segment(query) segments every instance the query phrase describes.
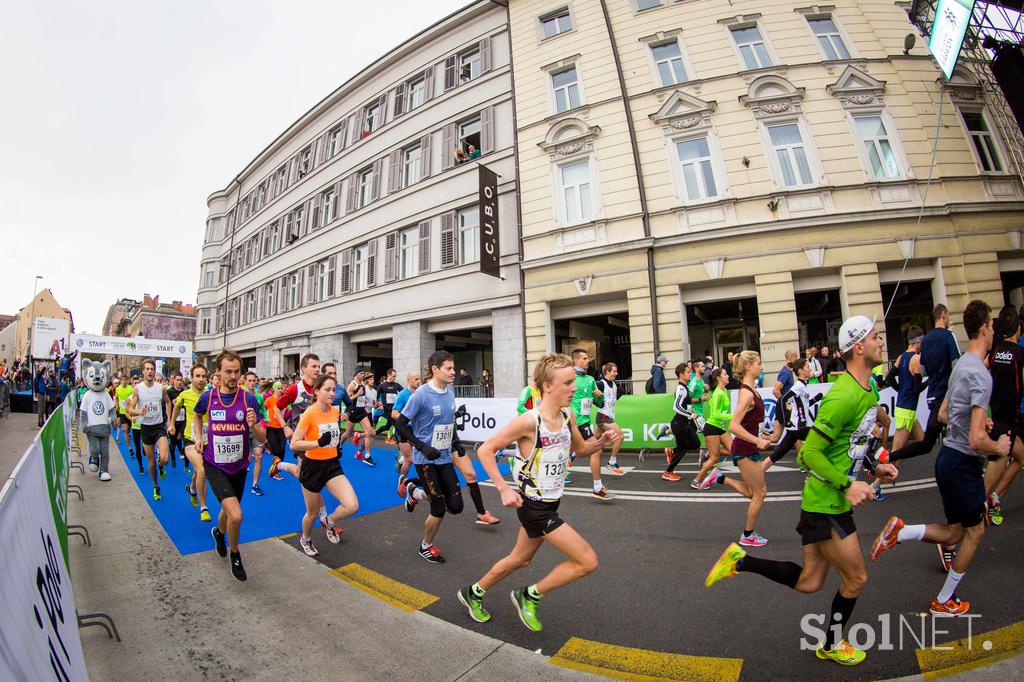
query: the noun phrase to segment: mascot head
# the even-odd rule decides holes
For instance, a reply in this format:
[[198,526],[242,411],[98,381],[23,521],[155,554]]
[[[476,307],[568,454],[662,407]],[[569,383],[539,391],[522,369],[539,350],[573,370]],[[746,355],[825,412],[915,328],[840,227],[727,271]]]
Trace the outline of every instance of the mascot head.
[[108,361],[100,362],[96,362],[86,359],[82,359],[82,379],[85,385],[89,390],[96,391],[102,391],[107,387],[112,364]]

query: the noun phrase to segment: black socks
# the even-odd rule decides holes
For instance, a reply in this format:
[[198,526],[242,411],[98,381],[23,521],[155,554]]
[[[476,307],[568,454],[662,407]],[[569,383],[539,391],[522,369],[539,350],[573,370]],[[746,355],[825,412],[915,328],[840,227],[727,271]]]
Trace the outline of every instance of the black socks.
[[747,555],[736,564],[737,571],[755,573],[788,587],[794,589],[799,579],[802,570],[801,566],[792,562],[769,560]]

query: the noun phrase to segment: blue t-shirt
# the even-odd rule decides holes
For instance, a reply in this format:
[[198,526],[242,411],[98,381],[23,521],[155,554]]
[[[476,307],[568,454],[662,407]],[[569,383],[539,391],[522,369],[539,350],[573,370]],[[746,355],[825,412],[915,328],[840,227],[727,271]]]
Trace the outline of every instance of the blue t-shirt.
[[780,392],[780,396],[785,396],[793,386],[794,382],[794,376],[791,368],[784,364],[783,366],[779,371],[777,377],[777,381],[782,383],[782,387]]
[[454,391],[448,385],[444,392],[438,392],[428,381],[410,396],[401,413],[410,420],[410,426],[415,437],[420,441],[431,445],[441,453],[440,458],[430,461],[414,445],[413,452],[413,463],[417,465],[430,464],[446,464],[452,462],[451,445],[454,434],[454,416],[455,406]]
[[393,411],[397,411],[401,414],[409,399],[413,392],[408,387],[398,393],[395,404],[393,406]]
[[921,364],[928,381],[928,405],[930,409],[937,409],[946,395],[948,387],[948,383],[953,363],[961,356],[953,334],[947,329],[936,327],[923,337],[921,344],[920,357]]
[[[211,391],[204,391],[198,399],[193,412],[198,415],[204,415],[208,411]],[[262,413],[255,394],[249,393],[240,388],[238,390],[243,392],[245,401],[246,408],[252,408],[258,416]],[[225,404],[231,403],[235,398],[234,393],[226,393],[220,392],[220,401]]]
[[339,406],[343,410],[347,409],[351,402],[347,392],[347,386],[340,383],[336,383],[336,387],[334,399],[331,403],[335,406]]

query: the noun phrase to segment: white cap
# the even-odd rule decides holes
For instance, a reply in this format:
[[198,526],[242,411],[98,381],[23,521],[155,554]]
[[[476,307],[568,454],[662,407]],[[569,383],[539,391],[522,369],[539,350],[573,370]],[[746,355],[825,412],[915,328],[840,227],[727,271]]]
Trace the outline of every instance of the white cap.
[[855,315],[846,320],[839,329],[838,342],[841,354],[845,354],[857,343],[863,341],[874,328],[875,324],[875,320],[862,315]]

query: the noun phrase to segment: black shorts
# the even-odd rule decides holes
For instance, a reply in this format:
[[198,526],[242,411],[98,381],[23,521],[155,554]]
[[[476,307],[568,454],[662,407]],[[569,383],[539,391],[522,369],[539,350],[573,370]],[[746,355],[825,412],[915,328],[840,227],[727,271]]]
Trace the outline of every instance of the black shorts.
[[204,462],[204,467],[206,478],[211,490],[219,501],[232,497],[241,502],[244,492],[247,475],[247,468],[233,474],[228,474],[218,467],[208,462]]
[[141,438],[143,445],[155,445],[160,438],[166,438],[167,436],[166,430],[164,424],[144,425],[141,425]]
[[831,514],[816,512],[812,512],[801,509],[800,519],[795,531],[800,534],[804,546],[832,539],[833,529],[841,540],[856,532],[856,528],[853,518],[852,510],[837,514]]
[[285,438],[283,428],[273,427],[268,426],[266,429],[266,446],[273,456],[284,460],[285,450]]
[[196,443],[192,440],[187,438],[184,438],[183,443],[184,448],[193,447]]
[[132,420],[127,414],[123,413],[119,413],[118,416],[119,423],[126,425],[130,428],[132,424]]
[[[1004,434],[1010,436],[1011,451],[1017,439],[1024,442],[1024,430],[1018,420],[1010,421],[1010,422],[998,420],[994,420],[994,424],[990,436],[992,440],[997,440]],[[988,459],[993,461],[1001,458],[1001,456],[988,455]]]
[[984,519],[986,498],[984,482],[984,474],[985,462],[984,458],[965,454],[944,445],[937,455],[934,468],[936,481],[941,497],[943,509],[949,525],[959,524],[966,528],[976,526]]
[[369,419],[369,415],[366,409],[362,408],[354,408],[347,411],[349,421],[352,426],[360,423],[364,419]]
[[597,426],[602,426],[611,423],[615,423],[614,417],[610,416],[598,411],[596,417],[596,422]]
[[535,501],[523,497],[521,506],[516,510],[518,518],[528,537],[533,538],[538,538],[557,529],[565,522],[557,513],[560,501]]
[[299,480],[303,488],[318,495],[330,480],[338,476],[345,475],[338,457],[325,460],[316,460],[306,457],[303,461],[300,471]]
[[726,432],[725,430],[706,422],[704,427],[701,433],[706,437],[712,437],[724,435]]
[[584,440],[588,440],[594,436],[592,428],[590,424],[583,424],[577,426],[581,436]]

